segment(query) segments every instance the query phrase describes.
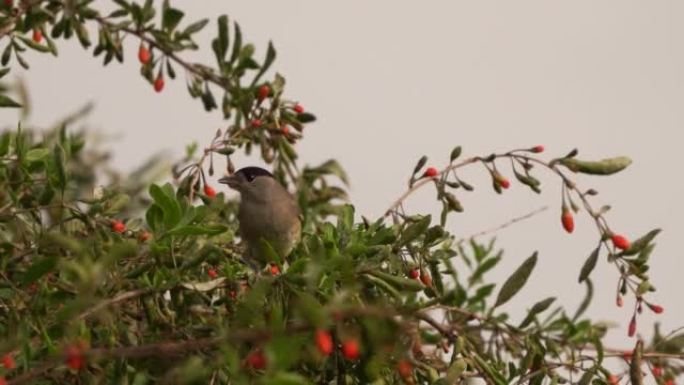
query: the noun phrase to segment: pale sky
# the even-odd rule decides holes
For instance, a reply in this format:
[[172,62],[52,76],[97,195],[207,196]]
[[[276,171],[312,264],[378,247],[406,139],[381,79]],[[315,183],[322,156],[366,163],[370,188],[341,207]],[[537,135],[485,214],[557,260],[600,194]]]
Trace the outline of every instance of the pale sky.
[[[431,164],[443,167],[454,144],[464,146],[464,157],[541,144],[547,147],[546,157],[562,156],[576,146],[582,158],[592,159],[628,154],[635,162],[628,170],[612,178],[576,177],[579,185],[600,190],[595,206],[610,203],[614,209],[607,215],[614,229],[634,238],[657,226],[664,228],[652,259],[651,277],[659,291],[649,297],[667,309],[660,317],[665,332],[684,324],[681,244],[684,186],[680,165],[684,120],[684,2],[678,1],[453,1],[254,1],[184,0],[174,4],[187,11],[186,21],[226,14],[240,23],[246,40],[256,43],[260,56],[271,38],[279,52],[274,68],[288,78],[287,94],[318,115],[319,121],[308,128],[299,149],[302,161],[312,164],[335,157],[346,167],[352,182],[351,197],[359,212],[374,219],[403,191],[411,169],[421,154],[431,155]],[[26,77],[34,105],[33,123],[48,123],[92,99],[97,106],[89,121],[102,132],[121,136],[109,144],[119,167],[126,170],[162,149],[178,155],[191,140],[204,146],[224,123],[218,113],[208,114],[187,95],[182,75],[158,95],[138,75],[137,42],[128,39],[126,64],[104,67],[74,41],[59,42],[60,58],[28,54],[32,67]],[[578,216],[575,234],[569,236],[561,229],[559,181],[549,173],[538,174],[546,188],[540,197],[515,182],[501,197],[492,192],[483,168],[474,167],[465,172],[477,191],[461,197],[467,212],[451,219],[451,231],[463,236],[488,228],[547,204],[551,209],[498,234],[498,245],[507,249],[504,260],[491,276],[500,282],[537,248],[541,258],[526,288],[505,307],[518,317],[537,300],[553,295],[573,313],[584,292],[576,277],[598,236],[588,216]],[[633,304],[630,298],[621,310],[613,305],[617,273],[603,258],[592,275],[598,289],[589,316],[618,322],[621,326],[610,334],[607,345],[618,347],[632,346],[625,333]],[[437,211],[432,187],[409,200],[412,211]],[[189,58],[214,64],[208,43],[215,30],[214,22],[197,37],[203,49]],[[639,320],[639,331],[649,337],[654,317],[646,310]],[[2,109],[0,116],[4,123],[14,122],[17,115]],[[501,171],[513,180],[510,170],[501,162]]]

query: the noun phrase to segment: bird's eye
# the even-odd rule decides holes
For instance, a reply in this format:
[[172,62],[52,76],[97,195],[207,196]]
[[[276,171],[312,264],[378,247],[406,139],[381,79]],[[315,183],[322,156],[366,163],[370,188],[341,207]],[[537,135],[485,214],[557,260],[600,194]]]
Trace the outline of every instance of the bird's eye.
[[244,175],[248,182],[251,182],[255,179],[255,175],[254,175],[250,173],[245,173],[245,175]]

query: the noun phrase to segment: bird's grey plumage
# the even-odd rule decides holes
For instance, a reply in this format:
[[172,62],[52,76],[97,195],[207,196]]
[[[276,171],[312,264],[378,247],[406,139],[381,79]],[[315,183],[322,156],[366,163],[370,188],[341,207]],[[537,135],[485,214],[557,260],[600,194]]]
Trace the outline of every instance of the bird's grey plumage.
[[220,183],[225,183],[240,193],[241,198],[238,215],[240,233],[248,248],[247,252],[249,257],[262,264],[270,260],[265,242],[271,246],[281,260],[286,258],[299,241],[301,230],[300,211],[295,199],[268,171],[255,167],[248,167],[237,171],[235,174],[221,179]]

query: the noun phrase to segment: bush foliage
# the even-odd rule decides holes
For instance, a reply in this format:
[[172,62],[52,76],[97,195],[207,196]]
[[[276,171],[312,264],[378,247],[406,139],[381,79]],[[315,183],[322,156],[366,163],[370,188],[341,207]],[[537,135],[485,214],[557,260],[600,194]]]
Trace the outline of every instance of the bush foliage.
[[[623,298],[634,298],[636,304],[627,333],[634,337],[643,306],[659,314],[664,309],[650,301],[649,259],[657,229],[632,242],[611,229],[601,208],[592,207],[593,190],[583,190],[571,179],[574,173],[609,175],[628,167],[630,159],[622,157],[590,162],[578,159],[576,150],[557,158],[543,161],[541,145],[488,156],[463,157],[457,146],[442,171],[428,165],[423,156],[411,174],[406,192],[378,219],[364,218],[345,202],[347,175],[334,159],[317,166],[300,165],[295,147],[315,116],[285,96],[285,78],[277,74],[266,80],[277,53],[270,43],[262,60],[256,58],[254,46],[245,42],[238,24],[221,15],[211,47],[217,60],[212,65],[186,62],[184,52],[200,48],[193,38],[209,21],[186,22],[182,10],[163,3],[115,0],[115,9],[106,15],[93,0],[21,0],[0,3],[0,39],[3,43],[1,78],[16,64],[29,69],[29,51],[57,55],[57,41],[74,37],[105,64],[124,60],[123,44],[137,44],[142,77],[159,93],[180,67],[186,74],[189,94],[208,111],[218,110],[226,122],[204,149],[188,145],[186,156],[168,170],[171,183],[159,183],[156,158],[129,175],[119,175],[106,163],[107,155],[87,143],[87,136],[66,126],[81,117],[80,112],[44,132],[20,125],[0,134],[0,353],[3,358],[0,372],[7,383],[218,384],[457,384],[476,378],[493,385],[516,383],[640,384],[647,368],[658,382],[671,384],[680,372],[684,335],[674,333],[635,343],[634,350],[620,351],[603,347],[607,325],[583,317],[594,293],[590,275],[598,262],[616,266],[616,302],[622,307]],[[536,193],[542,192],[538,173],[547,172],[562,183],[561,222],[567,232],[574,231],[574,214],[588,215],[596,221],[597,243],[578,273],[587,295],[579,309],[568,311],[549,297],[532,298],[524,319],[510,319],[505,304],[523,287],[540,257],[533,251],[505,281],[495,285],[486,275],[504,256],[493,243],[461,238],[445,229],[448,218],[465,210],[457,197],[475,189],[456,172],[464,167],[480,165],[491,177],[493,189],[502,194],[510,185],[507,174]],[[210,176],[235,170],[231,157],[236,151],[257,152],[282,183],[295,191],[305,220],[302,240],[290,257],[275,255],[261,271],[254,271],[243,262],[236,217],[237,201],[211,187]],[[404,211],[403,202],[424,185],[433,185],[443,210],[439,218]],[[0,106],[23,107],[6,84],[0,88]]]

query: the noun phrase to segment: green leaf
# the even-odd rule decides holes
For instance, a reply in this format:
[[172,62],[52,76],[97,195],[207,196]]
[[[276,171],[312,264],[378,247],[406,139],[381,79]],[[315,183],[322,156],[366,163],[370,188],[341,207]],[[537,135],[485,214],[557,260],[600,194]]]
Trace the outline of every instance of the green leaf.
[[31,163],[34,162],[41,161],[50,155],[50,150],[46,148],[36,148],[28,151],[25,156],[25,160]]
[[242,50],[242,35],[240,27],[238,23],[234,22],[234,26],[235,40],[233,44],[233,47],[231,55],[230,60],[231,65],[237,60]]
[[425,232],[429,226],[431,219],[431,214],[423,217],[418,221],[411,224],[402,232],[400,241],[400,245],[406,245],[413,241]]
[[268,384],[277,385],[307,385],[311,383],[308,380],[299,374],[291,373],[280,372],[275,374],[272,378],[267,381]]
[[525,318],[518,327],[520,329],[524,328],[530,324],[534,319],[536,315],[544,311],[555,301],[556,297],[549,297],[534,304],[530,310]]
[[161,225],[163,222],[163,217],[164,215],[162,210],[159,205],[155,204],[151,204],[146,213],[146,219],[147,223],[153,231],[157,231],[161,230]]
[[461,155],[462,151],[462,147],[460,146],[456,146],[452,151],[450,155],[450,161],[452,162],[458,158]]
[[126,194],[118,193],[112,197],[106,204],[106,208],[104,212],[105,215],[112,215],[120,212],[130,201],[130,197]]
[[183,30],[182,35],[191,35],[201,30],[208,24],[209,20],[210,19],[203,19],[189,25]]
[[578,280],[580,283],[587,279],[595,267],[596,265],[600,250],[600,245],[594,249],[590,255],[586,260],[581,270]]
[[173,8],[168,5],[168,1],[165,1],[163,7],[162,22],[162,26],[164,30],[169,31],[173,31],[177,26],[180,22],[184,15],[184,13],[177,9]]
[[626,256],[630,256],[635,255],[641,252],[644,248],[650,244],[653,240],[661,231],[661,229],[655,229],[638,239],[633,242],[629,248],[622,253],[622,254]]
[[339,163],[339,162],[333,159],[331,159],[326,161],[322,164],[316,168],[316,170],[325,174],[329,174],[337,176],[344,184],[348,186],[349,182],[348,177],[345,171]]
[[453,362],[449,367],[447,371],[446,382],[448,384],[454,384],[458,383],[458,380],[463,373],[464,373],[466,368],[467,368],[467,364],[463,358],[459,358]]
[[425,165],[427,163],[428,157],[424,155],[424,156],[421,157],[415,166],[413,171],[413,175],[417,174]]
[[17,36],[24,44],[33,49],[37,51],[45,53],[45,52],[49,52],[50,50],[48,46],[37,43],[31,39],[23,36]]
[[472,285],[478,282],[486,272],[490,270],[499,263],[501,259],[501,254],[485,259],[482,263],[478,265],[476,269],[473,273],[469,278],[469,284]]
[[315,115],[312,114],[307,112],[304,112],[297,114],[297,119],[299,122],[304,124],[314,122],[316,119]]
[[54,269],[57,264],[58,260],[57,256],[51,256],[47,257],[44,257],[35,262],[29,267],[27,271],[22,277],[21,281],[22,285],[29,284],[36,281]]
[[624,169],[632,163],[631,159],[627,157],[617,157],[600,160],[601,161],[584,161],[573,158],[563,158],[557,161],[574,172],[595,175],[610,175],[618,172]]
[[212,41],[212,47],[216,56],[219,67],[223,67],[223,63],[225,62],[225,58],[228,48],[229,44],[229,40],[228,17],[225,15],[221,15],[218,19],[218,37]]
[[218,107],[217,106],[217,105],[214,97],[208,85],[205,86],[205,90],[201,95],[201,100],[203,104],[205,111],[210,111]]
[[519,173],[519,172],[514,169],[514,174],[517,180],[521,182],[523,184],[529,187],[536,193],[540,193],[541,191],[539,187],[540,183],[537,179],[529,175]]
[[585,282],[587,287],[585,296],[582,302],[578,308],[572,320],[576,320],[586,311],[590,304],[593,297],[593,285],[591,279],[586,279]]
[[592,369],[586,370],[585,372],[580,379],[578,383],[578,385],[589,385],[589,384],[591,380],[595,375],[595,371],[592,367]]
[[[179,203],[173,195],[169,195],[160,187],[158,185],[152,184],[149,189],[149,193],[162,210],[163,212],[164,224],[167,229],[171,229],[178,224],[181,218],[182,214],[181,208]],[[172,189],[172,187],[168,184],[166,184],[167,189]]]
[[65,167],[66,157],[65,151],[61,145],[57,144],[54,146],[53,157],[55,167],[56,175],[57,185],[61,190],[65,189],[67,182],[67,172]]
[[505,303],[521,290],[527,281],[537,262],[537,252],[534,252],[534,254],[524,261],[506,281],[503,285],[498,294],[495,306],[495,308]]
[[4,156],[9,152],[9,148],[11,139],[11,133],[9,132],[4,132],[0,137],[0,156]]
[[6,75],[10,72],[11,68],[7,67],[9,68],[6,68],[0,69],[0,78],[4,77]]
[[642,385],[643,383],[642,367],[643,361],[643,342],[640,338],[636,344],[632,354],[630,365],[630,375],[631,385]]
[[425,288],[419,281],[398,276],[386,273],[379,271],[372,271],[365,274],[373,276],[384,281],[392,286],[397,289],[402,290],[407,290],[417,292],[422,290]]
[[0,108],[3,107],[10,107],[15,108],[22,107],[22,105],[18,103],[9,97],[3,94],[0,94]]
[[6,66],[11,58],[11,54],[13,49],[14,44],[8,44],[5,49],[4,49],[0,60],[0,64],[4,66]]
[[252,85],[256,84],[263,75],[270,67],[274,61],[276,57],[276,51],[271,41],[269,41],[267,52],[265,57],[264,62],[261,66],[259,71],[253,80]]

